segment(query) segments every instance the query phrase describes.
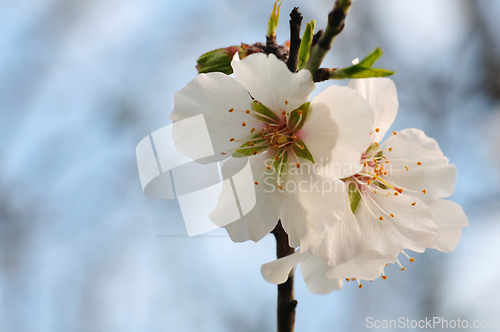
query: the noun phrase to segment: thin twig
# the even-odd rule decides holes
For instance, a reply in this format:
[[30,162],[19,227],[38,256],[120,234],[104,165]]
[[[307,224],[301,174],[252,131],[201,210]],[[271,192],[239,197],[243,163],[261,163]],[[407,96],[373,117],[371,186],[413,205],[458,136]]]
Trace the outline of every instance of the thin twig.
[[333,11],[328,15],[328,24],[326,28],[315,45],[311,48],[311,52],[305,68],[309,70],[314,78],[323,60],[330,48],[335,38],[344,28],[347,12],[351,4],[351,0],[336,0]]
[[287,61],[287,65],[291,72],[296,72],[297,70],[298,58],[301,40],[300,37],[301,24],[303,17],[300,12],[298,7],[294,7],[290,15],[290,47],[289,56]]
[[[295,309],[297,305],[297,301],[294,299],[293,282],[293,278],[294,270],[292,269],[286,282],[282,284],[278,285],[278,295],[277,318],[278,332],[294,332],[295,314]],[[295,250],[288,245],[288,235],[284,230],[280,220],[272,233],[275,235],[277,244],[277,259],[293,254]]]

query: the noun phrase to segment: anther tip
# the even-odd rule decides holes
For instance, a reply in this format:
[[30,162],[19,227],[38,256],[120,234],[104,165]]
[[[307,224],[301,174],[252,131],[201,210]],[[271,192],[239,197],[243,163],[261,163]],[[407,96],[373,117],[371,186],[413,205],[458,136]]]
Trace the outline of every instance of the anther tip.
[[400,271],[405,271],[406,268],[404,267],[400,269],[402,270]]
[[387,280],[387,276],[383,275],[385,276],[382,276],[382,278],[383,280]]
[[410,258],[409,261],[413,263],[415,260],[414,258]]

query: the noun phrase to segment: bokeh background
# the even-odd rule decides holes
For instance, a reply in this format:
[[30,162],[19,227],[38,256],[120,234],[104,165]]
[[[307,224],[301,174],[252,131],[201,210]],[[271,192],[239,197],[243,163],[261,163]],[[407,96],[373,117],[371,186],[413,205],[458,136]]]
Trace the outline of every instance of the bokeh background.
[[[236,2],[227,0],[198,1],[121,0],[42,0],[0,1],[0,332],[49,331],[275,331],[276,286],[266,283],[260,274],[260,265],[274,259],[275,241],[271,234],[258,243],[233,244],[222,230],[188,239],[176,201],[155,201],[142,195],[135,158],[135,145],[148,134],[170,123],[168,117],[173,107],[173,95],[196,75],[194,64],[199,55],[214,48],[263,41],[273,0]],[[385,53],[377,65],[394,70],[401,108],[393,129],[417,127],[438,140],[443,151],[458,168],[459,176],[453,199],[461,204],[471,220],[457,249],[451,254],[430,251],[416,256],[416,261],[403,272],[389,266],[387,281],[377,280],[358,289],[356,283],[347,283],[343,290],[322,296],[309,293],[299,272],[296,279],[297,331],[364,331],[367,317],[382,319],[441,317],[447,319],[500,320],[500,272],[498,254],[500,247],[500,58],[500,0],[355,0],[345,28],[323,65],[337,67],[349,65],[353,58],[361,58],[380,45]],[[316,18],[318,28],[324,27],[333,1],[284,0],[278,42],[288,40],[288,11],[299,5],[306,22]],[[331,84],[348,82],[319,83],[315,95]]]

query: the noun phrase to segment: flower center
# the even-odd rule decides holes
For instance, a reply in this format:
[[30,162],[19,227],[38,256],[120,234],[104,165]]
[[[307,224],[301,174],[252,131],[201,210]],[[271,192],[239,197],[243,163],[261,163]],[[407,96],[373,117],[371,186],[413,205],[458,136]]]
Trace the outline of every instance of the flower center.
[[248,131],[254,136],[250,139],[238,140],[234,138],[229,139],[232,141],[243,143],[240,147],[221,153],[226,154],[233,150],[232,157],[244,157],[254,155],[268,151],[273,149],[273,154],[274,166],[280,177],[283,172],[284,167],[289,159],[293,161],[296,167],[300,167],[300,158],[307,159],[314,163],[314,159],[302,140],[299,139],[296,134],[302,127],[306,119],[309,108],[309,102],[305,103],[295,110],[290,109],[288,101],[283,102],[285,107],[289,111],[281,110],[280,117],[258,101],[254,101],[252,110],[240,110],[232,108],[228,112],[243,112],[249,115],[249,119],[242,123],[242,126],[252,128]]
[[[391,161],[414,163],[412,160],[392,159],[390,160],[385,156],[390,154],[393,150],[391,147],[385,148],[374,142],[363,154],[360,161],[362,168],[360,172],[348,178],[344,179],[349,192],[350,203],[352,212],[354,213],[359,203],[363,201],[370,213],[381,221],[386,217],[395,218],[394,214],[386,211],[380,207],[372,196],[376,194],[385,194],[385,196],[398,196],[402,194],[403,190],[407,192],[427,194],[426,188],[420,191],[404,188],[386,177],[392,173]],[[410,171],[409,166],[404,166],[400,171]],[[422,166],[421,162],[417,161],[415,165]],[[413,202],[409,205],[415,206],[417,202]],[[374,208],[374,212],[370,207]],[[393,132],[394,136],[397,133]]]

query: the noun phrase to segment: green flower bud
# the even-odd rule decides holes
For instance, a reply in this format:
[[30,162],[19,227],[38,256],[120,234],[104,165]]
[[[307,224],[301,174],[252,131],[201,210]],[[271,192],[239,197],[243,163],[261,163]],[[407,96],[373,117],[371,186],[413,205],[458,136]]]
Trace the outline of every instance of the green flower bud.
[[221,72],[228,75],[232,74],[233,70],[231,66],[231,62],[235,53],[238,52],[241,58],[246,57],[246,48],[243,46],[246,44],[242,44],[242,46],[229,46],[231,47],[217,49],[204,54],[197,60],[196,70],[200,73]]
[[[275,37],[275,33],[278,25],[279,19],[280,8],[283,1],[284,0],[276,0],[273,9],[273,11],[268,21],[267,34],[265,35],[269,38]],[[278,6],[278,2],[280,2],[279,4]]]

